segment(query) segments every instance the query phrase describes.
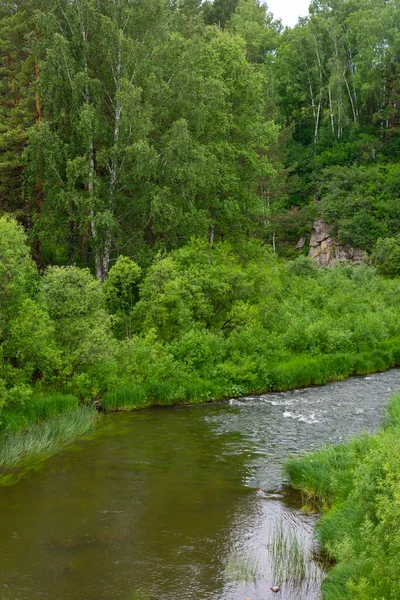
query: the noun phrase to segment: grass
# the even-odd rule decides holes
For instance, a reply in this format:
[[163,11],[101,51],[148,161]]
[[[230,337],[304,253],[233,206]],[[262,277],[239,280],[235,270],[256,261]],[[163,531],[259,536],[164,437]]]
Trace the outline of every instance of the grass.
[[126,382],[106,393],[101,401],[107,411],[128,411],[151,406],[169,406],[183,404],[193,404],[273,391],[282,391],[314,385],[322,385],[331,381],[343,380],[353,375],[364,375],[379,371],[383,371],[400,364],[400,339],[396,338],[380,344],[377,348],[359,353],[338,353],[318,356],[296,355],[287,360],[274,365],[260,365],[260,372],[254,374],[250,381],[235,381],[234,379],[218,378],[210,380],[195,374],[178,376],[174,375],[162,381],[158,380],[148,381],[142,383]]
[[400,559],[400,533],[398,525],[400,521],[400,394],[393,396],[388,407],[385,425],[377,435],[366,435],[352,440],[345,444],[327,448],[304,458],[288,460],[285,467],[293,485],[303,491],[307,501],[322,510],[324,515],[317,525],[316,534],[327,557],[335,564],[322,586],[322,600],[398,600],[400,596],[400,573],[398,567]]
[[256,582],[260,574],[259,558],[248,556],[243,556],[236,553],[233,551],[228,560],[226,569],[228,580],[234,582],[246,583]]
[[125,410],[127,411],[145,407],[149,405],[146,395],[144,387],[138,384],[125,384],[105,394],[105,395],[102,399],[102,406],[108,411]]
[[292,529],[288,529],[283,522],[278,522],[270,533],[268,544],[273,560],[273,575],[275,583],[280,586],[284,583],[289,585],[292,591],[313,588],[320,578],[320,572],[309,548],[305,547],[301,539],[296,531]]
[[79,402],[76,396],[55,391],[50,390],[42,393],[35,393],[26,401],[19,405],[6,408],[1,412],[0,419],[0,430],[5,434],[16,433],[33,425],[46,421],[74,408],[78,407]]
[[53,417],[42,423],[34,425],[26,430],[7,435],[0,440],[0,468],[3,472],[0,478],[0,483],[12,482],[14,478],[10,470],[17,465],[22,466],[37,458],[43,459],[48,457],[67,444],[75,440],[93,426],[97,419],[97,414],[93,409],[86,407],[78,407]]
[[126,383],[107,392],[101,400],[102,406],[108,411],[128,411],[151,406],[166,406],[201,403],[213,400],[219,400],[239,394],[245,393],[246,389],[224,382],[203,380],[197,377],[184,377],[180,379],[168,379],[164,381],[155,380],[142,383]]
[[362,436],[349,441],[347,444],[327,447],[317,453],[306,456],[302,459],[290,458],[285,462],[284,469],[294,487],[302,491],[305,502],[306,509],[319,511],[332,508],[333,503],[339,499],[347,497],[352,484],[351,479],[355,466],[371,445],[371,440],[369,436]]

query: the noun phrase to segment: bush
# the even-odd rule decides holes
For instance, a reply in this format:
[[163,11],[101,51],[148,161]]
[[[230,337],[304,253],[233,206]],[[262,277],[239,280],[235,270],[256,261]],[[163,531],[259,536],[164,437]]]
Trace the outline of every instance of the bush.
[[392,398],[388,408],[388,415],[384,429],[376,435],[366,435],[342,445],[331,447],[301,459],[291,459],[286,462],[285,469],[293,485],[301,489],[312,502],[325,512],[317,527],[319,541],[332,560],[337,562],[322,585],[322,600],[341,600],[347,598],[357,600],[397,600],[400,596],[400,577],[398,566],[400,551],[400,535],[398,525],[400,518],[399,490],[400,486],[400,394]]
[[392,277],[396,276],[400,276],[400,235],[392,238],[379,238],[376,244],[372,257],[378,273]]

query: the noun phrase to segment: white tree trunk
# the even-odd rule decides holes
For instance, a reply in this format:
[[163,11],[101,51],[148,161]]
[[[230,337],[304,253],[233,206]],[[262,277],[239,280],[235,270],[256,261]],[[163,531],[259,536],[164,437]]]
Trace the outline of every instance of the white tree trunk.
[[329,85],[328,87],[329,102],[330,114],[331,126],[332,134],[333,138],[335,134],[334,114],[333,112],[332,97],[331,92],[331,88]]
[[318,144],[319,130],[320,116],[322,104],[322,98],[320,95],[318,106],[315,122],[314,140],[314,144]]

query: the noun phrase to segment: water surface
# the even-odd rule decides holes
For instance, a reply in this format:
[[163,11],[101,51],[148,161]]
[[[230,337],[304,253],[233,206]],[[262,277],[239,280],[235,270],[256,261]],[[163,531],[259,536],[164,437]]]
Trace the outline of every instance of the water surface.
[[129,600],[265,600],[278,597],[284,600],[316,600],[322,573],[312,564],[312,581],[295,589],[285,583],[277,596],[269,590],[275,583],[270,550],[271,534],[279,527],[299,538],[304,547],[313,547],[312,530],[316,516],[301,513],[301,497],[288,490],[280,469],[285,457],[315,449],[329,442],[337,443],[365,430],[374,431],[380,423],[388,397],[400,388],[400,369],[363,378],[354,378],[322,387],[234,400],[223,404],[148,410],[131,414],[117,414],[105,418],[95,433],[47,461],[39,472],[32,472],[15,486],[0,489],[0,600],[93,600],[118,598]]

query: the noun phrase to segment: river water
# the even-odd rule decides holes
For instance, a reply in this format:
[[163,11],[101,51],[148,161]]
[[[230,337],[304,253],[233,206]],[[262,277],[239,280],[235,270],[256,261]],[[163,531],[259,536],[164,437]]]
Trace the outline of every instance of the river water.
[[[400,369],[362,378],[353,378],[321,387],[240,399],[214,405],[147,410],[130,414],[117,414],[106,417],[92,434],[45,462],[40,471],[31,472],[16,485],[0,489],[0,600],[113,600],[263,600],[317,600],[323,573],[315,563],[308,561],[305,582],[285,581],[273,561],[271,545],[279,536],[298,541],[306,556],[313,545],[312,529],[317,516],[301,513],[301,498],[287,487],[281,469],[285,457],[316,449],[327,443],[337,443],[363,431],[373,431],[379,426],[388,397],[400,388]],[[276,583],[282,584],[278,595],[269,590]]]

